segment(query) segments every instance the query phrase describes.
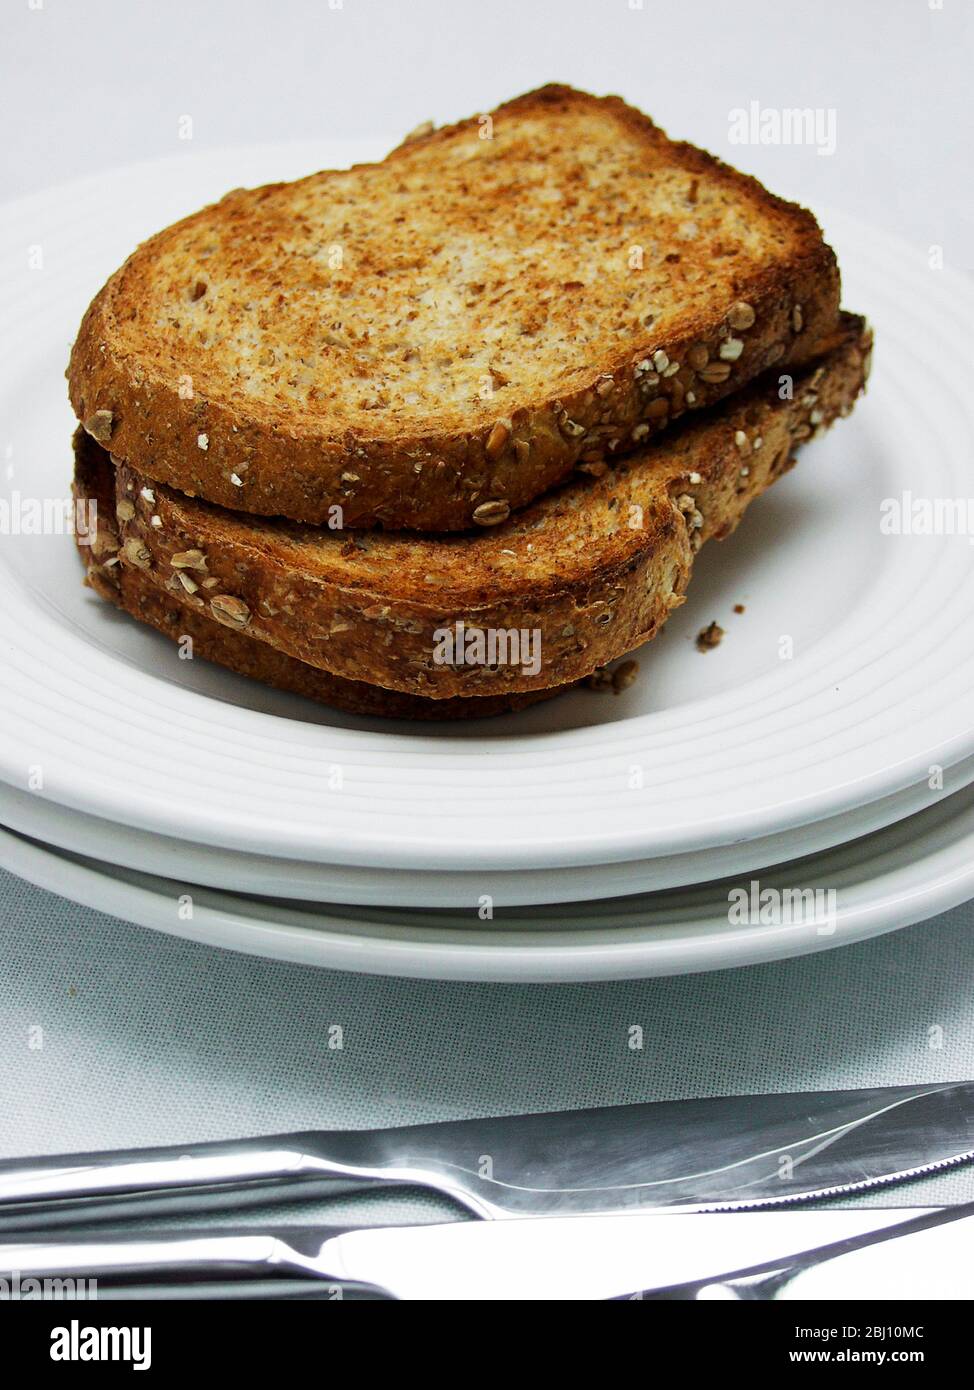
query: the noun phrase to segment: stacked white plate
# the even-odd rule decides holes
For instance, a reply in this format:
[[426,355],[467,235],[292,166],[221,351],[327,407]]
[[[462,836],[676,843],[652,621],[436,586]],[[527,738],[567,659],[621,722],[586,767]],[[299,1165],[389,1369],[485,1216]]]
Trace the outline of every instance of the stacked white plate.
[[[974,895],[974,547],[968,534],[903,534],[904,493],[935,504],[974,498],[974,410],[965,355],[974,291],[916,251],[835,213],[822,219],[843,267],[846,305],[871,317],[878,341],[869,393],[852,418],[804,451],[798,468],[755,506],[733,538],[702,552],[686,604],[642,657],[639,680],[621,696],[580,691],[501,720],[428,727],[343,716],[178,656],[176,648],[83,590],[71,536],[12,534],[34,500],[65,497],[71,468],[63,367],[87,300],[140,238],[228,188],[379,154],[379,149],[322,145],[195,156],[104,176],[0,208],[3,441],[0,654],[0,863],[70,898],[162,930],[261,954],[353,969],[442,977],[531,980],[612,977],[705,969],[825,948],[922,919]],[[786,891],[820,893],[828,920],[783,921]],[[693,636],[714,619],[727,633],[717,650],[698,653]]]

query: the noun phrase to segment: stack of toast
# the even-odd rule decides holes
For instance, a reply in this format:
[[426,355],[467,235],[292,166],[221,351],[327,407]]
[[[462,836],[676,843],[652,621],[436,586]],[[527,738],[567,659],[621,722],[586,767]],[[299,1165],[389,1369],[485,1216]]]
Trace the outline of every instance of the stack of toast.
[[838,266],[813,217],[698,149],[675,142],[623,101],[550,86],[448,129],[418,131],[382,162],[232,194],[146,241],[100,291],[85,316],[69,365],[70,398],[80,425],[75,437],[75,494],[99,505],[95,544],[82,547],[89,583],[102,596],[204,656],[253,678],[351,711],[411,718],[475,717],[518,708],[599,676],[658,631],[684,598],[694,557],[704,541],[729,535],[752,500],[794,464],[797,448],[851,409],[868,375],[870,335],[862,319],[840,311]]

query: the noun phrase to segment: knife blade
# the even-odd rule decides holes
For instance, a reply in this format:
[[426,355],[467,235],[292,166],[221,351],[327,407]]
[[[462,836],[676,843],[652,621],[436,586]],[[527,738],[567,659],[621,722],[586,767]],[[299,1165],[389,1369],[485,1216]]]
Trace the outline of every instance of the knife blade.
[[858,1090],[724,1097],[448,1122],[366,1131],[324,1131],[167,1147],[0,1162],[0,1228],[59,1224],[82,1209],[86,1220],[131,1213],[143,1217],[314,1196],[395,1183],[435,1189],[483,1218],[674,1207],[686,1210],[759,1207],[855,1192],[935,1171],[974,1158],[974,1081]]
[[953,1220],[966,1225],[969,1208],[961,1216],[942,1209],[826,1210],[808,1209],[691,1214],[647,1212],[536,1218],[498,1222],[461,1221],[439,1225],[342,1230],[283,1228],[278,1230],[172,1234],[153,1239],[0,1245],[0,1267],[17,1272],[18,1281],[48,1277],[98,1280],[98,1288],[145,1282],[146,1278],[192,1280],[204,1298],[210,1285],[277,1278],[339,1287],[348,1281],[358,1289],[410,1300],[526,1300],[626,1298],[691,1287],[797,1261],[822,1260],[862,1242],[894,1242],[897,1235],[934,1221]]

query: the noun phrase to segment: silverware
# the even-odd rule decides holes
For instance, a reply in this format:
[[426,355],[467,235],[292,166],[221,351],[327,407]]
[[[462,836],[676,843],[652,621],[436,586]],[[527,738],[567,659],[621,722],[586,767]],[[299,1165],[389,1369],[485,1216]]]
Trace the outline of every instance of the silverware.
[[696,1298],[718,1285],[726,1290],[762,1271],[801,1271],[880,1240],[885,1252],[940,1223],[963,1223],[969,1241],[971,1207],[947,1209],[843,1210],[804,1209],[683,1215],[672,1212],[538,1218],[499,1222],[460,1221],[452,1224],[342,1231],[305,1229],[168,1236],[150,1240],[0,1245],[0,1266],[20,1278],[95,1279],[108,1286],[144,1285],[145,1279],[191,1281],[202,1298],[211,1287],[281,1278],[290,1286],[302,1279],[336,1297],[347,1280],[361,1293],[371,1290],[399,1299],[461,1300],[596,1299],[646,1297],[665,1291]]
[[169,1147],[5,1161],[0,1164],[0,1230],[38,1229],[82,1215],[89,1220],[245,1206],[391,1184],[417,1185],[441,1192],[482,1218],[677,1207],[682,1209],[755,1207],[858,1191],[930,1172],[974,1158],[974,1081],[860,1090],[729,1097],[460,1121],[359,1132],[322,1131]]
[[974,1266],[971,1259],[974,1223],[960,1211],[956,1219],[921,1225],[904,1233],[894,1229],[889,1239],[866,1243],[824,1259],[802,1258],[777,1271],[726,1281],[699,1292],[697,1296],[713,1297],[722,1296],[742,1300],[806,1301],[835,1300],[845,1303],[857,1301],[968,1301],[974,1298]]

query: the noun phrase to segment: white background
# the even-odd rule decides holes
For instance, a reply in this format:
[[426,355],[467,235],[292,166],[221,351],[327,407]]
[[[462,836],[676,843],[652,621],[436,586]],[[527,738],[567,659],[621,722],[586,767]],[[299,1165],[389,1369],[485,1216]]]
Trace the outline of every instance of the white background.
[[[954,268],[974,266],[972,74],[974,4],[965,0],[844,0],[641,0],[561,0],[340,0],[257,0],[2,0],[2,190],[9,197],[119,164],[201,148],[316,137],[399,136],[429,117],[440,123],[475,114],[545,82],[558,81],[624,97],[649,113],[673,135],[691,140],[759,175],[774,190],[837,206],[926,245],[941,245]],[[728,142],[728,114],[753,100],[764,106],[835,109],[838,140],[835,156],[822,157],[811,147],[734,146]],[[178,139],[180,116],[192,116],[193,142]]]

